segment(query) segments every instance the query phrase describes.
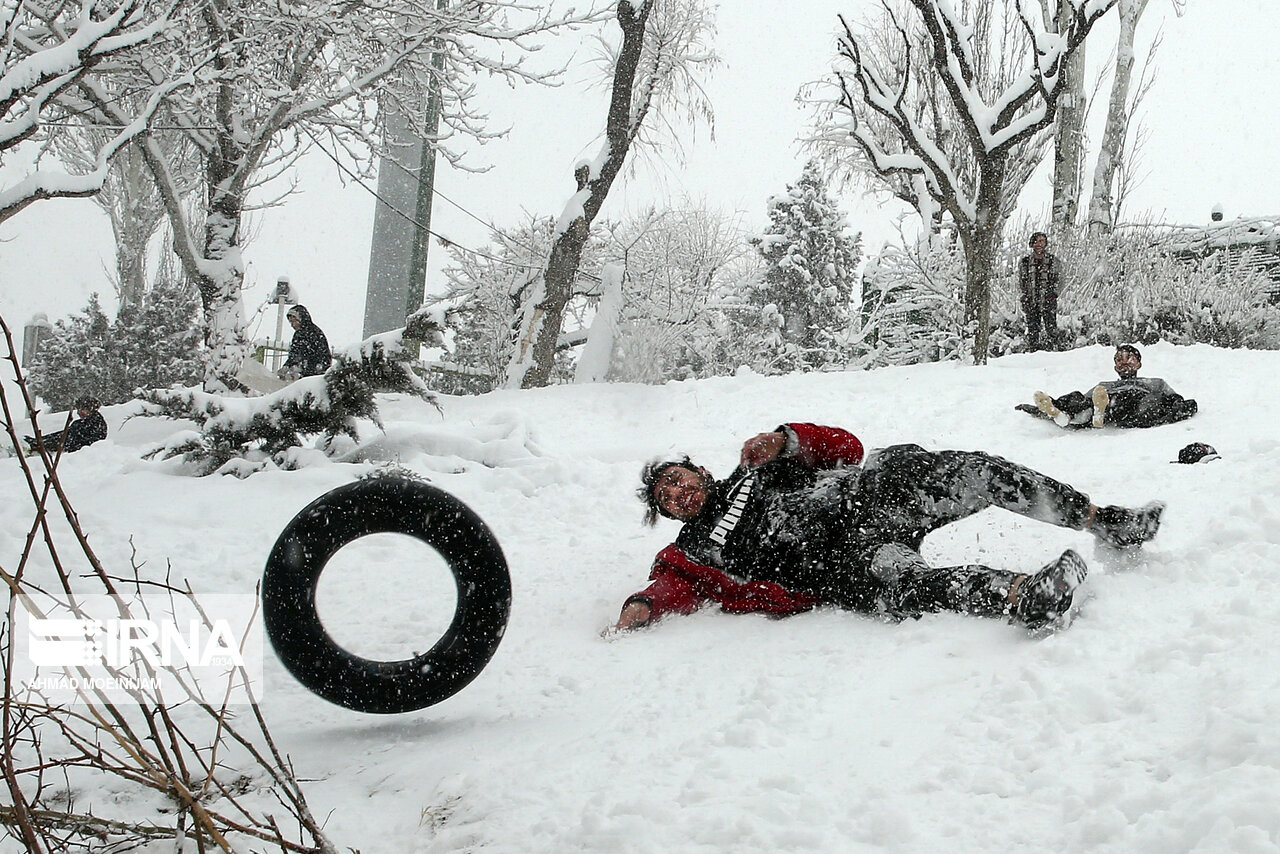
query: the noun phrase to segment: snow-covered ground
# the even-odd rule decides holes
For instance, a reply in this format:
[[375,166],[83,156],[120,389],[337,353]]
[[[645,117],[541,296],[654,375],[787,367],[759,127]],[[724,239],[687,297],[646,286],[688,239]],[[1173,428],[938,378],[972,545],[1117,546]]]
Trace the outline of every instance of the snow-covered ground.
[[[866,372],[764,378],[752,375],[659,386],[591,385],[442,399],[443,413],[406,397],[382,402],[387,431],[378,448],[469,503],[498,535],[510,564],[515,599],[506,637],[489,667],[461,693],[422,712],[382,718],[345,711],[306,692],[268,652],[264,711],[336,843],[366,852],[1043,852],[1270,852],[1280,850],[1280,403],[1280,353],[1159,345],[1144,348],[1145,370],[1201,404],[1189,422],[1147,430],[1065,431],[1012,410],[1038,389],[1061,393],[1111,376],[1111,348],[1005,357],[983,368],[941,364]],[[938,614],[897,626],[829,609],[782,620],[704,612],[609,641],[599,636],[627,595],[643,585],[653,554],[677,533],[673,522],[645,529],[633,491],[640,465],[653,457],[686,451],[723,475],[733,466],[741,441],[786,419],[844,425],[871,447],[899,442],[993,451],[1070,482],[1104,503],[1168,502],[1163,529],[1136,559],[1097,550],[1090,536],[991,510],[926,540],[926,557],[1032,570],[1070,546],[1090,560],[1089,596],[1071,629],[1039,642],[1001,621]],[[142,418],[120,424],[121,408],[107,408],[111,438],[65,459],[60,472],[93,543],[109,566],[127,567],[130,549],[208,593],[251,593],[280,528],[306,503],[370,467],[325,463],[294,472],[192,479],[139,459],[138,450],[183,426]],[[452,613],[451,579],[423,545],[383,534],[344,548],[320,582],[320,611],[336,637],[366,655],[396,657],[430,646]],[[14,460],[0,460],[0,566],[19,555],[32,515]],[[1193,466],[1169,464],[1191,440],[1212,443],[1223,458]],[[91,788],[76,795],[83,807],[105,796]]]

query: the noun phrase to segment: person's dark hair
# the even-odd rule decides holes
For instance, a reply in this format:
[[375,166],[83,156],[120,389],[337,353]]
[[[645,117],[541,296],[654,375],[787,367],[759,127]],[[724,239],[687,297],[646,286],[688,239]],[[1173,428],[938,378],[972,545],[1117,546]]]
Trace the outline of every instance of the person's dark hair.
[[286,316],[292,315],[296,317],[301,325],[306,326],[313,324],[311,316],[307,308],[300,304],[292,306],[286,313]]
[[660,506],[654,493],[654,486],[662,475],[669,469],[675,467],[685,467],[692,471],[699,471],[699,467],[694,464],[686,454],[679,460],[652,461],[644,466],[641,473],[641,484],[636,491],[636,495],[646,506],[644,522],[647,526],[654,526],[659,515],[669,518],[674,518]]
[[1140,360],[1142,358],[1140,350],[1135,346],[1131,344],[1121,344],[1116,347],[1116,352],[1126,351],[1132,354]]
[[1033,245],[1038,237],[1044,237],[1046,241],[1048,241],[1048,237],[1047,233],[1041,231],[1037,231],[1032,233],[1028,241],[1029,246]]
[[77,397],[74,403],[74,408],[78,410],[82,410],[97,411],[100,407],[100,401],[95,397],[91,395],[82,395]]

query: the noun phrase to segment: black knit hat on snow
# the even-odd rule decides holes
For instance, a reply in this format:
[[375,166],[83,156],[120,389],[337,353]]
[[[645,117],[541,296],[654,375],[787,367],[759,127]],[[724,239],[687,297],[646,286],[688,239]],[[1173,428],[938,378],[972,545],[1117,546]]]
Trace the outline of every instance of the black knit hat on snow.
[[1179,451],[1177,460],[1173,462],[1184,464],[1193,464],[1201,462],[1206,462],[1216,459],[1220,459],[1220,456],[1214,447],[1205,443],[1196,442],[1187,445]]

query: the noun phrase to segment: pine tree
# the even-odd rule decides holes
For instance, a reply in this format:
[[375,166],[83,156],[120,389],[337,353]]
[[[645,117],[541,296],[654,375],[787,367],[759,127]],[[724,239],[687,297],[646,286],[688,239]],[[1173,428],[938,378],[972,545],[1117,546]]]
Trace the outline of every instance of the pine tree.
[[113,337],[117,345],[121,370],[121,391],[131,394],[136,388],[159,389],[178,385],[187,386],[199,382],[203,370],[198,358],[203,338],[200,317],[201,304],[195,290],[178,283],[160,282],[145,294],[141,306],[129,305],[121,308],[113,328]]
[[828,193],[817,161],[809,161],[796,185],[788,185],[786,194],[769,198],[768,211],[771,223],[762,236],[751,241],[767,265],[761,283],[749,289],[747,301],[763,310],[772,305],[781,317],[782,357],[777,366],[783,370],[811,370],[844,363],[850,319],[850,303],[861,253],[860,234],[850,236],[848,222]]
[[76,398],[82,394],[93,394],[106,403],[118,402],[107,398],[103,391],[108,375],[105,353],[111,337],[110,322],[103,311],[97,293],[92,293],[82,313],[55,322],[52,334],[42,341],[27,375],[33,391],[55,410],[69,409]]
[[97,294],[92,294],[82,313],[56,322],[52,336],[42,342],[28,376],[34,391],[54,409],[67,409],[80,394],[91,394],[107,405],[130,400],[137,388],[166,388],[174,384],[189,385],[199,381],[202,369],[198,361],[201,333],[198,322],[199,299],[195,292],[179,284],[159,283],[143,297],[141,305],[123,306],[114,322],[108,320]]

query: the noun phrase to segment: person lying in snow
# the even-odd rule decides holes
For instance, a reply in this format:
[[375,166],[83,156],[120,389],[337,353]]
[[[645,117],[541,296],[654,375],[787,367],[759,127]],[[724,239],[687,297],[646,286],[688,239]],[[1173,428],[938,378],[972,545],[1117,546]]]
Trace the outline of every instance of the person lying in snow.
[[[70,423],[65,430],[49,433],[42,433],[43,442],[47,450],[51,452],[56,451],[60,444],[66,453],[72,453],[107,437],[108,431],[106,422],[100,412],[100,403],[96,398],[89,395],[82,395],[74,403],[78,418]],[[30,452],[34,452],[38,445],[37,438],[25,435],[24,439]]]
[[647,506],[646,522],[653,525],[658,514],[684,523],[676,541],[658,553],[647,588],[627,598],[613,630],[637,629],[673,613],[691,613],[710,601],[730,613],[759,612],[783,616],[827,605],[898,619],[944,610],[987,616],[1004,616],[1033,629],[1061,623],[1087,571],[1084,561],[1070,549],[1032,575],[973,565],[934,568],[918,552],[926,534],[994,505],[1062,527],[1087,530],[1112,547],[1130,548],[1154,537],[1164,505],[1156,501],[1140,509],[1095,506],[1085,494],[1038,472],[985,452],[949,450],[933,452],[913,444],[899,444],[870,453],[864,464],[862,442],[844,429],[792,422],[745,442],[740,465],[728,479],[719,481],[687,457],[646,465],[637,494]]
[[1037,416],[1050,418],[1063,428],[1101,427],[1105,424],[1128,428],[1143,428],[1182,421],[1196,414],[1198,407],[1195,400],[1185,399],[1160,378],[1139,378],[1137,374],[1142,365],[1140,351],[1134,345],[1122,344],[1115,349],[1114,366],[1119,380],[1099,382],[1088,395],[1076,390],[1056,399],[1041,391],[1034,393],[1035,404],[1020,404],[1014,408]]

